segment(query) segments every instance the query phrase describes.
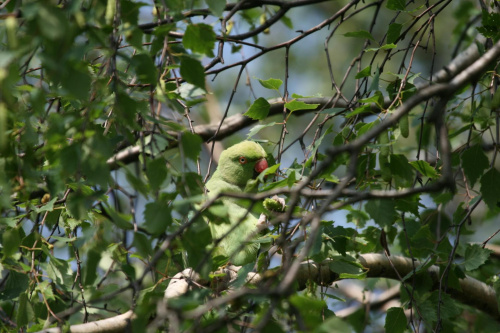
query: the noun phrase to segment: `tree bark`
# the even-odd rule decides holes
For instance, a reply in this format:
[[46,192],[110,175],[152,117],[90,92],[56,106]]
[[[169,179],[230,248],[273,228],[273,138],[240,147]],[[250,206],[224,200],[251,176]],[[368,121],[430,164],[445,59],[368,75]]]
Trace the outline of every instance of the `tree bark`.
[[[464,279],[459,279],[460,290],[449,288],[449,294],[455,299],[463,303],[480,310],[488,314],[500,322],[500,316],[496,294],[492,287],[467,275]],[[368,278],[386,278],[399,280],[399,277],[404,277],[412,272],[414,266],[418,268],[420,262],[416,260],[413,266],[411,258],[399,256],[390,256],[390,260],[385,255],[373,253],[359,255],[358,260],[364,268]],[[77,333],[77,332],[102,333],[121,332],[127,328],[135,316],[131,310],[123,314],[106,319],[84,324],[70,326],[70,332]],[[307,281],[311,280],[322,285],[329,285],[338,280],[338,274],[330,270],[327,262],[320,264],[308,261],[302,264],[296,279],[300,290],[305,288]],[[201,285],[209,286],[209,281],[203,281],[192,269],[187,269],[175,275],[164,293],[168,304],[168,298],[179,297],[191,289]],[[216,286],[219,291],[230,288],[231,283],[237,278],[237,273],[240,267],[234,266],[229,266],[220,271],[226,273],[226,277],[218,279]],[[438,289],[440,276],[438,266],[430,266],[424,274],[429,275],[434,283],[434,288]],[[256,273],[249,273],[247,277],[247,284],[258,285],[269,278]],[[185,314],[189,317],[195,317],[199,314],[206,313],[214,304],[208,303]],[[63,331],[57,327],[39,331],[45,333],[58,333]],[[242,293],[235,293],[236,297]]]

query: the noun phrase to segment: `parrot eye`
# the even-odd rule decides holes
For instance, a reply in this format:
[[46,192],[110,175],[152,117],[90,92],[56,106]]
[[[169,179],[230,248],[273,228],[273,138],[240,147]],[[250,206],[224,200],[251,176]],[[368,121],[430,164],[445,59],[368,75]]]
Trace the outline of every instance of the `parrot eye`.
[[247,161],[246,157],[242,156],[240,156],[239,159],[239,163],[242,164],[242,165],[247,163]]

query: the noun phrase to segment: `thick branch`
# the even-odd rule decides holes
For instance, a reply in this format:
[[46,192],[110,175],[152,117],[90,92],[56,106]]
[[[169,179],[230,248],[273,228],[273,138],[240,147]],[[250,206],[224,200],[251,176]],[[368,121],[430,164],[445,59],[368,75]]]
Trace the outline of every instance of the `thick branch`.
[[[131,309],[123,314],[113,317],[83,324],[73,325],[70,327],[69,332],[74,333],[113,333],[124,332],[129,326],[131,322],[135,317],[135,315]],[[64,331],[59,327],[54,327],[37,332],[40,333],[61,333]]]
[[[494,289],[482,282],[471,277],[467,276],[463,279],[459,279],[460,286],[461,290],[451,289],[449,292],[453,298],[463,303],[481,310],[490,315],[497,320],[500,320],[500,314],[498,308],[498,303]],[[369,254],[360,254],[358,260],[365,269],[368,278],[386,278],[399,280],[398,275],[403,277],[411,273],[414,267],[411,259],[399,256],[390,256],[391,262],[386,256],[381,254],[369,253]],[[321,285],[331,285],[334,281],[338,280],[338,274],[330,270],[327,262],[322,264],[318,264],[313,262],[303,262],[296,277],[296,281],[300,289],[305,288],[307,281],[313,281]],[[219,280],[218,289],[227,289],[237,276],[238,267],[231,266],[224,270],[228,278]],[[432,266],[424,272],[420,272],[420,274],[427,274],[431,277],[435,290],[439,285],[439,266]],[[187,313],[186,317],[191,318],[195,318],[216,306],[214,304],[208,303],[200,307]],[[247,282],[258,286],[265,279],[260,275],[256,273],[250,273],[247,277]],[[170,292],[172,283],[167,289],[166,293],[177,296],[181,294]],[[416,261],[414,265],[419,266],[420,262]],[[184,292],[188,291],[187,284]],[[267,290],[261,290],[262,294]],[[235,296],[227,296],[233,299]],[[219,298],[217,304],[221,303]]]
[[[194,132],[200,136],[205,142],[210,139],[218,141],[234,133],[239,130],[257,122],[257,121],[245,116],[241,114],[237,114],[226,119],[217,133],[218,124],[207,124],[194,126]],[[117,169],[123,164],[125,165],[137,161],[141,151],[141,146],[133,146],[122,150],[106,161],[111,170]],[[298,110],[293,113],[298,116],[308,113],[317,111],[323,108],[346,108],[347,104],[343,101],[339,101],[334,105],[330,102],[330,98],[303,98],[297,100],[310,104],[319,104],[317,108],[310,110]],[[282,114],[284,104],[281,100],[272,101],[269,113],[270,116]],[[178,143],[176,140],[167,138],[169,143],[167,150],[176,147]],[[178,136],[176,132],[169,131],[170,136],[177,138]],[[218,135],[214,137],[215,133]]]
[[[481,310],[495,318],[496,320],[500,320],[500,315],[498,307],[498,301],[494,289],[488,285],[467,275],[464,279],[459,279],[460,286],[461,290],[450,289],[451,296],[463,303]],[[397,276],[387,257],[380,254],[363,254],[358,258],[361,264],[368,269],[368,277],[383,277],[397,280]],[[390,256],[391,260],[398,272],[400,276],[405,276],[413,271],[412,259],[398,256]],[[435,286],[438,286],[440,277],[438,266],[431,266],[426,272],[431,278]],[[416,262],[415,265],[421,264]]]
[[[457,90],[457,84],[462,85],[475,79],[484,72],[487,64],[498,58],[500,51],[500,46],[497,42],[490,51],[481,57],[481,61],[478,61],[479,55],[476,44],[473,44],[449,63],[445,68],[436,73],[434,83],[441,83],[441,85],[432,85],[421,86],[417,93],[413,97],[412,103],[405,103],[400,114],[406,113],[416,105],[438,94],[447,93],[451,90]],[[195,126],[193,131],[201,136],[204,141],[211,139],[216,140],[220,140],[256,122],[256,121],[240,114],[233,116],[226,118],[216,137],[213,137],[219,124],[207,124]],[[107,161],[108,166],[113,170],[118,168],[123,164],[128,164],[137,161],[141,150],[141,146],[134,146],[124,149],[116,154]],[[356,105],[348,105],[343,101],[339,100],[335,105],[328,104],[331,98],[304,98],[298,100],[310,104],[319,104],[318,108],[311,110],[298,110],[293,113],[296,115],[301,115],[307,113],[316,112],[323,108],[345,108],[354,106]],[[283,110],[283,102],[274,102],[271,106],[269,115],[281,114]],[[176,140],[171,140],[169,146],[165,149],[170,149],[177,146]],[[399,117],[391,117],[391,123],[396,122]],[[177,133],[168,133],[177,138]],[[469,66],[475,62],[477,66]],[[451,82],[445,83],[452,78],[454,78]]]
[[[450,289],[451,296],[467,305],[481,310],[490,315],[497,320],[500,320],[500,314],[498,308],[498,303],[494,289],[488,285],[467,275],[464,279],[459,279],[461,290]],[[368,278],[386,278],[399,280],[398,276],[406,276],[413,271],[412,259],[399,256],[391,256],[390,261],[385,255],[373,253],[359,255],[358,260],[365,269]],[[308,281],[314,281],[321,285],[329,285],[338,280],[338,274],[330,270],[327,262],[320,264],[312,262],[303,262],[300,267],[296,281],[300,289],[304,289]],[[134,316],[133,311],[129,311],[124,314],[103,320],[79,325],[70,326],[70,332],[120,332],[127,328]],[[209,282],[201,280],[200,276],[188,269],[174,276],[165,292],[166,299],[177,297],[182,295],[192,288],[203,285],[208,286]],[[186,318],[197,318],[213,308],[225,304],[229,301],[247,294],[256,293],[267,293],[268,289],[240,289],[222,297],[217,298],[195,309],[183,314]],[[218,278],[217,283],[212,284],[218,291],[228,289],[233,281],[237,278],[237,272],[242,267],[230,266],[222,270],[226,274],[226,278]],[[432,266],[419,274],[427,274],[432,279],[435,289],[439,284],[439,266]],[[274,277],[264,277],[257,273],[252,272],[247,275],[247,283],[254,285],[260,285],[267,280]],[[51,328],[39,332],[50,333],[63,332],[60,328]],[[421,262],[415,262],[415,266],[419,266]]]

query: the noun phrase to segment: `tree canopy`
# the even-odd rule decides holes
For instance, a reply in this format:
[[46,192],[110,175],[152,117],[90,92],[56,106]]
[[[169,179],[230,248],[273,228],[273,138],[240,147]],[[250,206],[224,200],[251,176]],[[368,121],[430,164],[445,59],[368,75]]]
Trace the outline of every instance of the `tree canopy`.
[[[0,324],[2,331],[157,331],[379,332],[491,332],[500,330],[499,292],[500,250],[500,165],[497,158],[500,139],[500,6],[497,0],[458,1],[344,0],[191,0],[74,0],[7,0],[0,3]],[[205,185],[215,169],[222,150],[244,140],[255,140],[266,150],[268,166],[251,185],[257,192],[223,193],[207,199]],[[265,216],[265,229],[240,240],[261,244],[256,261],[239,268],[216,251],[221,239],[212,239],[208,221],[229,216],[221,198],[230,198],[253,214]],[[270,198],[279,204],[270,210],[264,201]]]

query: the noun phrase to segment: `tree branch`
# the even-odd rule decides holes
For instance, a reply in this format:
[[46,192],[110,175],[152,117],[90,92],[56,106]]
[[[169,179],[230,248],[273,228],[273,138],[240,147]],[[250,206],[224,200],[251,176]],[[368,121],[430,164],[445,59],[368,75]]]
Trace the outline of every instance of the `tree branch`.
[[[455,299],[465,304],[479,309],[500,322],[500,316],[496,294],[493,288],[483,282],[468,276],[463,279],[459,279],[460,290],[450,289],[449,294]],[[417,260],[414,264],[410,258],[399,256],[391,256],[390,260],[384,255],[375,253],[359,254],[358,259],[365,271],[368,278],[385,278],[399,280],[398,276],[406,276],[412,273],[414,265],[418,266],[422,264]],[[338,274],[330,270],[328,260],[320,264],[309,261],[301,263],[296,279],[300,291],[304,289],[309,281],[313,281],[319,285],[328,286],[339,280]],[[90,333],[97,332],[120,332],[127,328],[135,317],[131,310],[123,314],[106,319],[79,325],[70,326],[70,332],[86,332]],[[209,286],[211,282],[202,280],[192,269],[186,269],[175,276],[165,291],[165,300],[181,296],[191,289],[201,286]],[[224,296],[216,298],[209,302],[183,314],[187,318],[197,319],[212,309],[248,294],[269,292],[268,288],[258,289],[251,289],[241,288]],[[216,283],[211,284],[219,291],[227,290],[237,278],[240,267],[236,266],[229,266],[216,273],[224,273],[226,277],[218,278]],[[252,272],[247,275],[246,282],[251,285],[260,286],[268,280],[273,278],[274,274],[265,277],[257,273]],[[424,271],[417,270],[417,274],[427,274],[432,280],[434,289],[438,288],[440,276],[438,266],[432,266]],[[61,328],[56,327],[40,331],[39,333],[58,333],[63,332]]]
[[[500,51],[500,45],[498,42],[486,53],[480,57],[476,44],[473,44],[449,63],[449,64],[435,74],[435,80],[430,84],[425,85],[420,85],[419,89],[413,97],[412,103],[405,103],[402,114],[406,113],[421,102],[442,93],[449,93],[449,90],[457,90],[457,84],[461,86],[473,80],[479,75],[483,74],[487,67],[491,62],[499,57]],[[220,140],[234,133],[239,130],[257,122],[241,114],[238,114],[227,118],[222,125],[217,135],[214,139]],[[117,169],[121,166],[137,161],[141,150],[141,146],[133,146],[122,150],[106,161],[111,170]],[[316,109],[308,110],[298,110],[293,112],[297,116],[313,112],[326,108],[346,108],[356,106],[356,103],[349,104],[341,100],[337,101],[334,106],[330,98],[316,98],[302,98],[297,100],[310,104],[320,104]],[[219,124],[204,124],[194,126],[194,132],[199,135],[206,141],[213,137],[217,130]],[[275,100],[271,105],[269,116],[283,113],[283,101],[279,100]],[[173,139],[169,139],[169,146],[165,149],[171,149],[177,146],[177,141]],[[167,132],[173,137],[177,138],[177,133],[173,132]],[[381,111],[374,105],[373,107],[374,111]],[[399,119],[391,117],[393,123]],[[470,65],[476,63],[475,67]],[[446,82],[452,78],[452,81]]]
[[83,324],[73,325],[70,326],[69,331],[64,330],[60,327],[49,328],[38,332],[39,333],[60,333],[64,332],[79,333],[115,333],[124,332],[129,326],[130,328],[131,321],[135,319],[136,316],[131,309],[123,314],[109,318]]
[[[194,132],[199,135],[205,142],[212,138],[217,141],[231,135],[237,131],[258,122],[241,114],[237,114],[226,119],[217,133],[218,124],[206,124],[194,126]],[[141,152],[142,147],[138,145],[125,148],[117,153],[107,161],[107,165],[113,170],[118,169],[120,166],[135,162],[138,158]],[[340,101],[333,105],[329,98],[302,98],[296,100],[302,101],[308,104],[319,104],[317,108],[310,110],[300,110],[294,111],[294,115],[298,116],[317,111],[323,108],[347,108],[347,103]],[[281,99],[271,101],[269,116],[277,115],[282,113],[284,103]],[[166,150],[177,147],[178,143],[176,139],[168,138],[169,144]],[[178,132],[168,131],[167,133],[174,138],[178,138]],[[214,139],[215,132],[217,134]]]

